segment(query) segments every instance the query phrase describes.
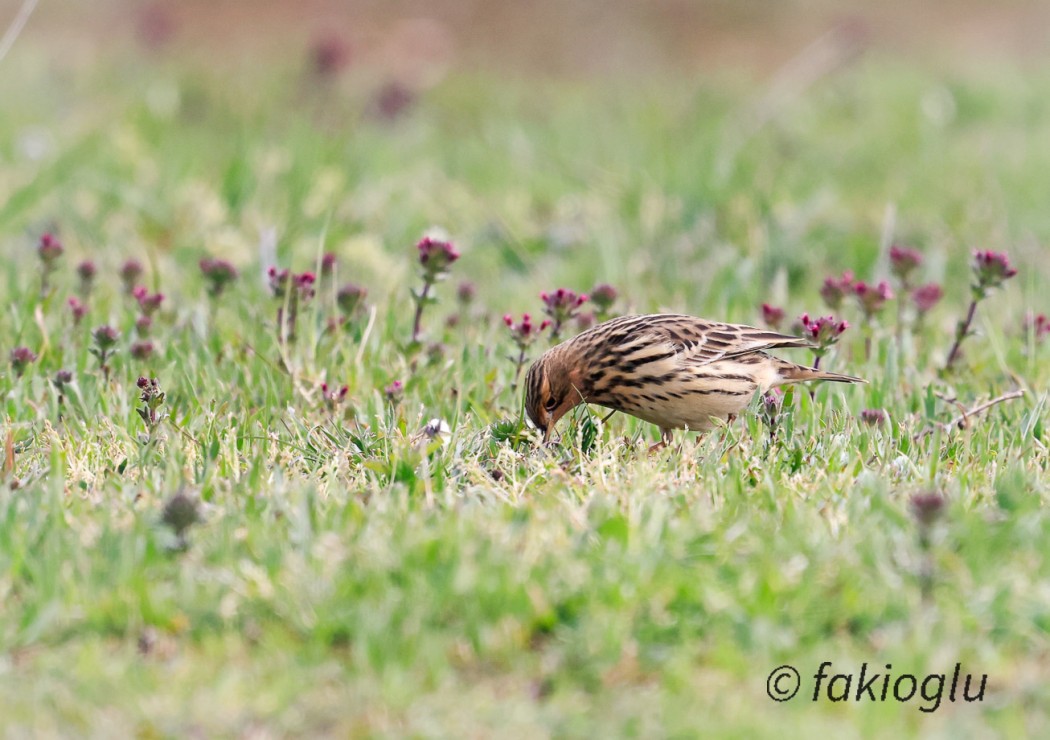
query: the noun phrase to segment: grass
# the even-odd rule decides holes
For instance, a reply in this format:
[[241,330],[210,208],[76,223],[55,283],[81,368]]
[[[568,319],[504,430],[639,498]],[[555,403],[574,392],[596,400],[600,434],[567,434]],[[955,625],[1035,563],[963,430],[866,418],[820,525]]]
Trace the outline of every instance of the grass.
[[[12,735],[595,735],[1032,734],[1048,720],[1048,345],[1022,331],[1024,311],[1046,312],[1050,80],[1043,69],[1000,68],[951,75],[875,57],[825,80],[745,143],[734,139],[738,117],[763,91],[729,81],[590,84],[453,75],[392,124],[368,118],[364,78],[328,88],[279,63],[238,76],[157,60],[116,60],[59,70],[31,51],[7,59],[0,124],[0,243],[9,305],[0,318],[3,352],[25,345],[39,355],[22,376],[2,374],[3,434],[10,451],[0,504],[0,714]],[[542,450],[521,422],[521,395],[511,388],[516,351],[500,316],[540,311],[539,291],[609,282],[621,291],[617,311],[675,310],[757,324],[762,301],[819,314],[822,278],[850,268],[863,278],[887,277],[886,247],[898,239],[924,251],[923,279],[943,283],[947,295],[922,326],[895,327],[891,304],[866,359],[859,311],[847,304],[852,328],[821,366],[868,377],[869,385],[793,393],[774,442],[756,414],[653,457],[644,453],[657,431],[633,419],[577,413],[558,448]],[[988,674],[984,701],[951,703],[811,701],[813,675],[824,660],[843,673],[891,664],[896,672]],[[301,311],[297,342],[279,344],[263,234],[273,228],[278,267],[315,271],[325,251],[338,255],[337,273]],[[956,371],[938,373],[968,301],[971,249],[1007,250],[1022,272],[982,304]],[[423,317],[424,345],[411,345],[416,239],[430,227],[444,228],[464,252]],[[115,274],[127,257],[145,263],[144,285],[166,296],[149,335],[157,349],[147,361],[129,356],[138,310]],[[75,327],[65,304],[82,257],[100,266],[87,317]],[[219,299],[208,299],[197,262],[207,255],[231,259],[242,275]],[[67,250],[43,299],[35,239],[55,227]],[[333,334],[335,290],[349,280],[368,288],[367,308]],[[166,394],[154,440],[139,416],[138,376],[155,377]],[[800,696],[781,705],[766,697],[766,676],[783,663],[802,673]],[[90,350],[92,329],[108,323],[122,332],[107,380]],[[199,518],[180,543],[163,512],[178,493],[197,503]],[[1020,387],[1025,396],[990,408],[964,429],[940,428],[965,408]],[[924,530],[908,502],[923,490],[945,495],[944,514]],[[859,420],[863,408],[885,409],[889,425],[872,428]],[[320,383],[349,390],[334,410],[323,401]],[[459,280],[477,284],[474,304],[456,304]],[[450,425],[448,438],[419,434],[434,417]],[[61,398],[52,377],[63,368],[74,375]],[[395,379],[405,383],[399,399],[383,394]]]

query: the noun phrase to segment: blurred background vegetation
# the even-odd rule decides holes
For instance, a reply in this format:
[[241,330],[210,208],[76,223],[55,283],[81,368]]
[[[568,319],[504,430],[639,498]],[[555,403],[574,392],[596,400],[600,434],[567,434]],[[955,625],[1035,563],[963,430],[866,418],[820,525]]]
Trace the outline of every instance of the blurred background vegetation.
[[[656,3],[627,0],[540,0],[524,3],[501,0],[305,0],[293,4],[276,0],[194,0],[147,2],[100,0],[91,3],[64,0],[39,4],[24,41],[42,43],[51,53],[80,59],[138,42],[152,46],[168,42],[177,53],[200,53],[217,61],[285,52],[308,45],[318,34],[337,34],[348,43],[353,60],[363,63],[411,53],[432,54],[459,67],[563,75],[626,75],[632,77],[671,70],[683,76],[722,70],[759,74],[779,67],[798,50],[832,27],[848,25],[876,48],[890,54],[980,64],[993,57],[1039,61],[1050,51],[1050,6],[1030,0],[1005,0],[993,4],[971,0],[857,2],[829,0],[662,0]],[[10,0],[5,5],[10,15],[18,4]]]

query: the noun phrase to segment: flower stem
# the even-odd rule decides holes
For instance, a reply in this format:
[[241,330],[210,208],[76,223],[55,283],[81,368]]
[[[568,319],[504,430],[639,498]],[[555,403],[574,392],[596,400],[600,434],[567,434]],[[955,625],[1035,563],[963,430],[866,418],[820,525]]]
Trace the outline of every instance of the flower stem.
[[963,339],[969,334],[970,328],[974,318],[979,298],[974,297],[971,302],[965,319],[961,321],[957,324],[955,338],[947,358],[944,370],[950,370],[960,354],[960,349]]
[[903,278],[900,283],[899,295],[897,296],[895,334],[898,344],[903,334],[905,315],[905,296],[911,295],[912,289],[909,281]]
[[526,361],[525,348],[524,346],[520,348],[519,355],[516,361],[516,368],[514,378],[511,387],[512,390],[516,390],[520,376],[521,370]]
[[296,342],[296,333],[298,313],[298,294],[293,294],[289,300],[287,321],[286,340],[290,343]]
[[417,299],[413,326],[412,339],[413,344],[418,343],[421,330],[421,321],[424,308],[432,283],[425,279],[424,286]]

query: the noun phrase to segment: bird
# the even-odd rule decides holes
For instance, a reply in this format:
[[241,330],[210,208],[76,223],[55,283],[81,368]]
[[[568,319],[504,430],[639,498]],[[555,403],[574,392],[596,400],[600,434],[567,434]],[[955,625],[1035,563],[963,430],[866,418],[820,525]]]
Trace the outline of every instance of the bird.
[[525,384],[525,410],[533,425],[543,434],[544,443],[549,443],[557,422],[578,404],[595,404],[634,416],[660,427],[661,441],[654,450],[671,443],[674,429],[707,432],[720,420],[729,420],[746,408],[754,394],[786,384],[808,381],[867,382],[860,378],[798,365],[767,353],[772,349],[813,347],[809,339],[745,325],[724,323],[682,314],[625,315],[601,323],[547,350],[529,367]]

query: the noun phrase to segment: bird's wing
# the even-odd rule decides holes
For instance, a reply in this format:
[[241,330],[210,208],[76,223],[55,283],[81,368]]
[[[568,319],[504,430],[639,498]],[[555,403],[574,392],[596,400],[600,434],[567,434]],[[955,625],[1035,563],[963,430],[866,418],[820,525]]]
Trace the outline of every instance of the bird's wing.
[[575,371],[579,377],[574,382],[588,398],[598,399],[624,385],[637,386],[649,383],[659,384],[694,376],[698,369],[719,361],[732,359],[779,347],[799,347],[810,346],[806,339],[746,326],[720,323],[689,316],[660,314],[622,317],[605,322],[569,340],[577,346],[580,365]]
[[673,350],[676,364],[704,365],[721,360],[780,347],[810,347],[810,342],[804,338],[775,332],[745,325],[737,325],[711,321],[686,315],[652,315],[648,316],[623,317],[634,321],[624,321],[622,328],[621,352],[636,347],[649,347],[651,351],[661,347]]

